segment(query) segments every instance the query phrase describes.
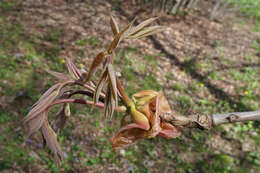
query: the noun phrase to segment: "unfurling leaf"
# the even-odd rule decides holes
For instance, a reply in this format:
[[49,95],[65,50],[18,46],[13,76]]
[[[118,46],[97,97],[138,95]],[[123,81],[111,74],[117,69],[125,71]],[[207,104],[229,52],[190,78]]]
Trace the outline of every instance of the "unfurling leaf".
[[160,116],[162,114],[171,112],[170,107],[164,95],[160,93],[150,90],[145,90],[147,91],[142,91],[133,95],[133,102],[136,104],[131,107],[130,112],[132,117],[132,121],[129,125],[124,125],[114,136],[112,139],[112,147],[122,147],[133,143],[139,139],[145,138],[149,138],[159,136],[170,138],[175,138],[181,135],[180,129],[169,124],[161,121]]
[[70,60],[67,56],[66,58],[66,64],[69,72],[76,80],[77,78],[77,80],[82,78],[82,74],[80,70],[75,66],[71,60],[71,58]]
[[41,128],[44,121],[45,116],[47,116],[45,110],[44,112],[39,114],[29,121],[26,127],[25,126],[26,130],[26,136],[29,137],[34,133],[38,131]]
[[48,108],[50,104],[54,101],[59,94],[60,90],[60,86],[63,84],[59,83],[59,85],[55,85],[55,88],[52,88],[52,89],[51,93],[48,89],[48,95],[44,95],[42,97],[44,96],[44,99],[42,99],[40,98],[41,101],[36,105],[33,108],[23,120],[24,123],[26,123],[35,117],[39,114],[43,112],[46,108]]
[[144,29],[144,27],[148,25],[157,19],[159,17],[153,17],[155,18],[150,18],[144,21],[135,27],[132,28],[129,34],[129,35],[133,35],[137,33],[143,29]]
[[107,80],[107,76],[108,72],[109,71],[105,70],[100,79],[96,87],[94,95],[94,104],[96,104],[98,102],[100,94],[101,93],[104,86]]
[[112,141],[112,147],[114,148],[118,148],[127,146],[132,144],[138,140],[141,139],[148,137],[148,132],[144,130],[143,130],[141,126],[135,123],[131,123],[123,127],[113,136]]
[[58,83],[54,85],[45,92],[36,103],[33,103],[35,104],[31,107],[34,107],[39,104],[55,90],[60,86],[60,83]]
[[[66,103],[62,105],[56,114],[56,117],[52,124],[53,126],[53,127],[57,133],[58,135],[60,132],[64,127],[66,122],[70,115],[70,110],[69,105],[70,104]],[[67,106],[67,111],[66,109]]]
[[118,34],[119,33],[119,29],[118,25],[116,21],[112,15],[110,15],[110,23],[112,31],[114,35],[114,36]]
[[105,103],[105,109],[104,107],[105,111],[104,114],[105,118],[110,117],[108,118],[112,118],[112,116],[114,112],[116,104],[115,100],[112,94],[110,85],[109,84],[106,92]]
[[131,22],[116,35],[115,35],[114,39],[107,50],[108,54],[111,54],[113,51],[124,37],[123,34],[131,29],[131,28],[133,24],[136,19],[135,17]]
[[108,64],[108,68],[107,66],[108,71],[108,75],[109,83],[111,88],[111,92],[113,97],[115,101],[116,107],[117,105],[117,101],[118,103],[117,96],[117,88],[116,77],[115,72],[113,68],[112,64]]
[[58,166],[60,162],[61,161],[66,160],[60,146],[59,145],[56,134],[50,126],[49,123],[47,119],[47,117],[46,116],[42,125],[41,129],[44,139],[51,150],[53,151],[54,155],[54,161]]
[[104,52],[100,52],[94,59],[91,65],[88,73],[86,78],[86,82],[89,80],[96,71],[100,64],[104,61],[106,54]]
[[70,77],[62,73],[57,72],[49,70],[47,70],[45,71],[52,75],[59,79],[59,80],[66,81],[72,79]]
[[128,38],[134,38],[134,39],[143,37],[155,34],[156,33],[161,32],[165,30],[165,27],[159,26],[150,26],[152,27],[148,27],[144,29],[139,32],[136,32],[138,33],[132,35],[132,34],[127,37]]

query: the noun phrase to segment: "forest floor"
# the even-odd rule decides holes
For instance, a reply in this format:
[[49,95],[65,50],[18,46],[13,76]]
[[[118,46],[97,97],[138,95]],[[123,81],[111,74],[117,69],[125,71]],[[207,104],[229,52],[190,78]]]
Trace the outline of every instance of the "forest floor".
[[[102,111],[97,110],[91,111],[89,107],[76,105],[72,107],[72,114],[70,119],[58,139],[67,157],[66,162],[59,168],[54,165],[52,154],[48,149],[42,147],[41,137],[36,134],[26,142],[21,127],[21,119],[27,114],[30,107],[55,81],[50,75],[46,74],[45,69],[62,72],[67,71],[63,60],[68,53],[78,67],[87,70],[95,55],[106,48],[113,37],[109,22],[109,16],[111,12],[123,28],[136,15],[139,22],[151,17],[150,11],[126,1],[118,2],[99,0],[93,2],[76,0],[71,1],[61,0],[2,0],[0,4],[0,172],[8,173],[19,172],[42,172],[133,172],[228,172],[260,172],[260,124],[255,122],[229,124],[220,126],[209,131],[202,131],[195,129],[184,129],[181,136],[174,140],[159,138],[140,140],[136,144],[124,149],[115,150],[111,148],[110,140],[115,131],[119,129],[121,114],[116,114],[112,120],[103,120]],[[224,17],[215,21],[208,20],[208,16],[197,11],[175,15],[160,14],[157,23],[168,27],[165,32],[137,40],[127,40],[121,43],[116,52],[115,65],[121,80],[129,95],[144,89],[162,90],[166,95],[173,110],[183,115],[199,112],[205,114],[258,110],[260,109],[260,33],[252,22],[238,14],[228,14]]]

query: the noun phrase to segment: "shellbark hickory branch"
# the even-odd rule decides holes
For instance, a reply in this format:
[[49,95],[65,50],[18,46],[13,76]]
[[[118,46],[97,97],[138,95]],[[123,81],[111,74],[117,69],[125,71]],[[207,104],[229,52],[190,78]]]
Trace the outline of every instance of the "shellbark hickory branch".
[[253,121],[259,121],[260,123],[260,110],[257,111],[243,112],[226,113],[222,114],[205,115],[201,114],[197,114],[186,116],[179,115],[165,114],[161,114],[160,117],[163,121],[168,122],[173,125],[191,128],[207,129],[211,129],[211,128],[222,124],[238,122]]

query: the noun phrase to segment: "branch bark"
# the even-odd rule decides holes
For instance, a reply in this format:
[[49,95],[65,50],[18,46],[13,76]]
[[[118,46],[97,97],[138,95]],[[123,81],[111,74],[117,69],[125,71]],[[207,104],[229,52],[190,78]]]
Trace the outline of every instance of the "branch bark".
[[238,122],[253,121],[259,121],[260,123],[260,110],[256,111],[246,112],[237,112],[231,113],[217,114],[209,115],[197,114],[186,116],[179,115],[165,114],[160,115],[162,121],[170,123],[175,126],[179,126],[191,128],[208,129],[212,129],[210,128],[215,127],[222,124]]

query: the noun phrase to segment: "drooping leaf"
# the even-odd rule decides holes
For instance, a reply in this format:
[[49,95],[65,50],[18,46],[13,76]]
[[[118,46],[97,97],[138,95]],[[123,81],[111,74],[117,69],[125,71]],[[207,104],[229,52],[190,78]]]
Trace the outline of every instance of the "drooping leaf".
[[57,140],[57,138],[56,134],[50,126],[48,121],[46,116],[42,125],[41,129],[44,139],[51,150],[53,151],[54,155],[54,161],[58,166],[60,163],[60,161],[66,160],[60,146]]
[[132,28],[129,34],[130,35],[134,35],[143,29],[144,29],[144,27],[148,25],[157,19],[159,18],[157,17],[153,17],[155,18],[150,18],[144,21],[135,27]]
[[110,110],[109,111],[110,107],[109,109],[110,104],[109,106],[110,103],[108,103],[112,100],[110,98],[111,96],[110,91],[110,87],[108,86],[105,97],[104,110],[104,117],[107,118],[109,114]]
[[160,132],[158,135],[163,137],[170,138],[176,138],[180,136],[181,134],[181,132],[179,128],[175,127],[172,125],[168,123],[164,122],[163,123],[162,121],[161,126],[163,130],[161,131]]
[[100,52],[94,59],[91,65],[88,73],[86,79],[86,81],[88,81],[96,71],[99,66],[103,61],[105,58],[106,54],[104,52]]
[[60,83],[58,83],[54,85],[45,92],[36,103],[33,103],[35,104],[31,107],[33,107],[37,105],[41,103],[39,102],[42,102],[46,97],[50,95],[50,93],[51,93],[55,90],[60,86]]
[[46,70],[46,72],[47,72],[60,80],[66,81],[72,79],[70,77],[62,73],[57,72],[49,70]]
[[114,39],[107,50],[107,51],[110,55],[112,52],[117,46],[123,38],[123,34],[129,30],[131,29],[131,27],[136,19],[135,17],[131,22],[116,35],[115,35]]
[[78,80],[79,79],[82,77],[82,73],[81,72],[73,63],[70,58],[66,57],[66,64],[69,72],[74,78]]
[[106,92],[106,94],[104,108],[105,110],[104,115],[106,119],[107,117],[111,118],[114,112],[115,108],[115,103],[116,105],[115,100],[113,96],[112,97],[111,88],[109,84]]
[[34,133],[38,131],[41,128],[44,121],[45,115],[46,117],[46,113],[45,111],[41,113],[36,116],[28,122],[26,127],[24,128],[28,129],[26,133],[26,136],[29,137]]
[[116,77],[115,72],[113,68],[112,64],[108,64],[108,68],[107,66],[108,71],[108,75],[109,83],[111,88],[111,92],[116,104],[117,107],[118,98],[117,100],[117,88]]
[[53,127],[57,133],[58,135],[62,129],[63,129],[68,118],[69,117],[65,115],[65,111],[66,105],[69,103],[66,103],[61,106],[56,114],[56,116],[55,120],[51,123]]
[[36,105],[33,108],[27,115],[23,120],[24,124],[25,123],[37,116],[39,114],[43,112],[56,98],[59,94],[60,89],[58,87],[60,87],[60,85],[57,86],[57,90],[53,91],[40,102]]
[[112,15],[110,15],[110,23],[112,31],[114,35],[114,36],[118,34],[119,33],[119,29],[118,25],[116,21]]
[[137,141],[137,140],[148,137],[148,131],[144,130],[141,125],[135,123],[131,123],[123,127],[113,136],[112,141],[112,146],[113,148],[117,148],[130,145]]
[[108,71],[107,70],[105,71],[104,72],[101,77],[100,80],[99,80],[94,93],[94,104],[96,104],[99,100],[100,93],[101,93],[104,86],[106,82],[107,78]]

